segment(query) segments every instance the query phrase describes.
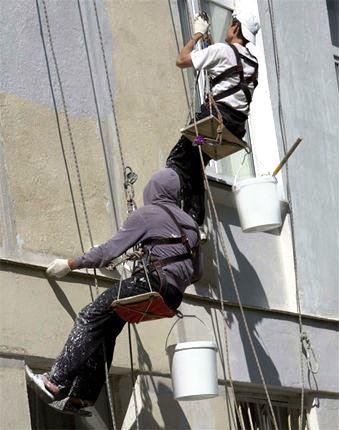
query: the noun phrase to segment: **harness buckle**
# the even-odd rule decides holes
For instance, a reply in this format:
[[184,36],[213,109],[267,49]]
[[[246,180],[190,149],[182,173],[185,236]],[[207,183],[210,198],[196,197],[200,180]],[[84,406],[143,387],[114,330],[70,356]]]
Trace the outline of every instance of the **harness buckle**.
[[183,244],[187,244],[188,242],[188,238],[186,234],[184,232],[181,237],[182,243]]

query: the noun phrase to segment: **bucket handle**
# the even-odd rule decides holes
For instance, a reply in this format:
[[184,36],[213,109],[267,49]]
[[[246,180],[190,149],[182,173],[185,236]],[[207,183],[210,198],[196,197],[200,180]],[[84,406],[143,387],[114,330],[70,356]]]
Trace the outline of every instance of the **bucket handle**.
[[[234,181],[232,187],[233,192],[236,186],[239,174],[245,162],[246,157],[250,154],[247,152],[245,152],[242,162],[234,178]],[[274,174],[272,177],[273,178],[274,178],[276,183],[278,183],[278,180]],[[268,175],[271,175],[269,172]],[[260,163],[260,164],[264,165],[261,163]]]
[[246,151],[243,157],[243,159],[241,164],[234,178],[234,182],[233,183],[232,188],[233,190],[236,186],[237,181],[238,177],[239,174],[245,162],[246,158],[247,157],[249,153]]
[[177,319],[172,325],[166,338],[165,347],[165,352],[167,349],[168,340],[173,329],[176,324],[185,317],[189,317],[198,319],[207,329],[212,335],[213,339],[215,337],[213,332],[212,331],[206,324],[204,321],[195,315],[191,314],[181,314],[181,316],[177,318]]

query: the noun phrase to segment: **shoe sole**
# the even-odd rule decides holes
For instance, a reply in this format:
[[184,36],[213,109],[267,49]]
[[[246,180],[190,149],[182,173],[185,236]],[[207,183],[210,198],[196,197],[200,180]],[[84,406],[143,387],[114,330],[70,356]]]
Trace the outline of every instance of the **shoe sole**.
[[[87,417],[91,417],[92,413],[89,411],[73,406],[67,405],[69,398],[66,398],[60,401],[55,401],[51,403],[49,403],[49,406],[55,410],[61,413],[69,415]],[[70,407],[73,409],[68,409],[66,408]]]
[[43,375],[41,374],[35,374],[26,364],[25,369],[26,375],[26,379],[28,384],[44,402],[49,404],[50,403],[56,400],[52,393],[48,391],[44,384],[43,379]]

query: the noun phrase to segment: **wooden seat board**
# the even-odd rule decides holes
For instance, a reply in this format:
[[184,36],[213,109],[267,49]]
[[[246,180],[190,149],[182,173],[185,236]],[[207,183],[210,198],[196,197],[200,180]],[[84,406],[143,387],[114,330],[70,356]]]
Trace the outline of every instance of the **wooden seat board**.
[[[246,142],[238,138],[225,127],[222,129],[222,143],[212,143],[216,139],[219,122],[215,116],[211,115],[196,122],[196,125],[198,130],[198,134],[207,138],[207,143],[202,144],[202,150],[214,160],[218,160],[223,158],[248,147]],[[191,141],[193,142],[196,137],[195,125],[193,123],[181,130],[181,133]]]
[[124,298],[117,299],[111,303],[111,307],[120,306],[134,304],[153,299],[161,296],[158,292],[152,291],[149,292],[137,295]]

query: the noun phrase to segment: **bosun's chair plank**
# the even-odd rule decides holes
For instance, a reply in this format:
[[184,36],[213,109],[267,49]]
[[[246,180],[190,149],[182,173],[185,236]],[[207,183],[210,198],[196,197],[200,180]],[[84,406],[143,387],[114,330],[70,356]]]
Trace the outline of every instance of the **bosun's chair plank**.
[[139,323],[145,321],[166,318],[170,318],[176,315],[176,312],[169,308],[164,301],[161,295],[157,292],[151,292],[112,301],[111,308],[124,320],[131,323]]
[[[206,143],[202,145],[202,150],[209,155],[212,159],[217,160],[221,159],[241,150],[249,147],[246,142],[238,138],[225,127],[223,127],[222,134],[222,142],[220,143],[214,142],[217,135],[217,129],[219,125],[218,119],[215,116],[211,115],[196,122],[196,125],[198,130],[198,134],[206,138]],[[195,125],[193,123],[181,130],[181,133],[191,141],[194,141],[196,137]]]

